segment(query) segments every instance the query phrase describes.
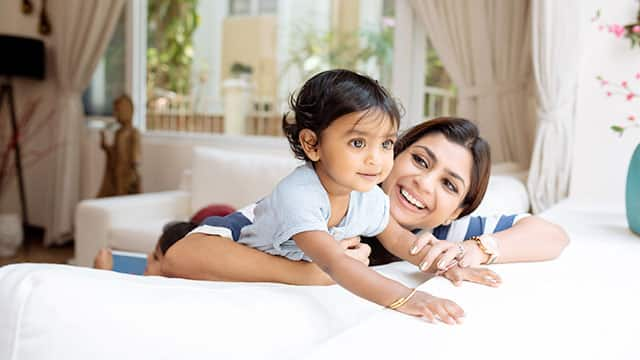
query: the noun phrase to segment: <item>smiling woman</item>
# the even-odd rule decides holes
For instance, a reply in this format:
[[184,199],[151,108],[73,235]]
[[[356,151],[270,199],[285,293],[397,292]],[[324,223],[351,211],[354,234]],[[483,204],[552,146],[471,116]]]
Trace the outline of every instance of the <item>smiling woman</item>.
[[458,218],[469,214],[478,207],[486,191],[490,173],[490,153],[488,144],[479,136],[477,127],[465,119],[440,118],[417,125],[404,134],[395,147],[396,156],[394,170],[381,186],[390,197],[392,216],[403,226],[410,229],[434,228],[443,224],[447,225]]

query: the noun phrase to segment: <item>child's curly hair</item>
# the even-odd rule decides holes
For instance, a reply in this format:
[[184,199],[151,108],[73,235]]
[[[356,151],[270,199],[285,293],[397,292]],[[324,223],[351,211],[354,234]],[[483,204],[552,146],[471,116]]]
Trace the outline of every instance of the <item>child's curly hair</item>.
[[397,128],[401,117],[401,112],[398,105],[385,88],[380,85],[377,81],[367,76],[361,75],[349,70],[335,69],[316,74],[303,85],[296,96],[292,95],[290,99],[290,107],[294,116],[293,122],[289,122],[287,118],[288,112],[283,117],[282,128],[288,140],[295,157],[302,160],[310,161],[303,149],[299,139],[301,129],[310,129],[315,133],[319,140],[323,131],[336,119],[347,114],[371,110],[387,116]]

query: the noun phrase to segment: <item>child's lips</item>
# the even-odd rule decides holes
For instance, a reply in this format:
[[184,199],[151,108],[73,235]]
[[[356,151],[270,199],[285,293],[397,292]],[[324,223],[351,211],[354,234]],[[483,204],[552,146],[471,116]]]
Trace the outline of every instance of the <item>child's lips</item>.
[[367,179],[373,180],[378,178],[379,174],[380,173],[358,173],[358,175],[359,175],[366,178]]

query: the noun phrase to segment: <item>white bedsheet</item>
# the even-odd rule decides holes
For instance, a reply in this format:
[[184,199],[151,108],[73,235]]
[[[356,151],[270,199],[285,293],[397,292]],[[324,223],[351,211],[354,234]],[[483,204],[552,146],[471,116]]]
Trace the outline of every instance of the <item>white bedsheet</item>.
[[[221,283],[135,276],[61,265],[24,264],[0,267],[0,359],[24,360],[39,359],[231,359],[324,359],[337,358],[398,359],[640,359],[640,350],[637,341],[640,331],[640,283],[637,279],[640,254],[640,238],[629,234],[622,212],[584,209],[571,203],[563,203],[543,215],[564,225],[573,241],[560,258],[551,262],[498,265],[492,266],[503,278],[504,284],[497,289],[467,283],[458,289],[439,277],[420,285],[421,289],[458,302],[467,312],[465,323],[459,326],[432,325],[380,307],[351,295],[339,287],[301,287],[272,284]],[[398,263],[377,268],[383,273],[413,287],[428,279],[406,263]]]

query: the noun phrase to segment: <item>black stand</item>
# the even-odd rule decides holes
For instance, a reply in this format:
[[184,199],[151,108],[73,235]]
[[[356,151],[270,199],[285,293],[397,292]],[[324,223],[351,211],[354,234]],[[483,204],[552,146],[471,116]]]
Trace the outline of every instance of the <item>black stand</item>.
[[4,101],[5,94],[8,99],[10,118],[12,129],[12,136],[9,141],[15,141],[14,145],[15,149],[14,155],[21,207],[22,221],[23,222],[24,238],[23,244],[27,250],[27,241],[32,232],[33,227],[29,224],[27,206],[24,182],[21,159],[21,153],[19,139],[18,137],[19,133],[16,118],[15,105],[13,93],[13,87],[9,78],[0,87],[0,110],[1,112]]

